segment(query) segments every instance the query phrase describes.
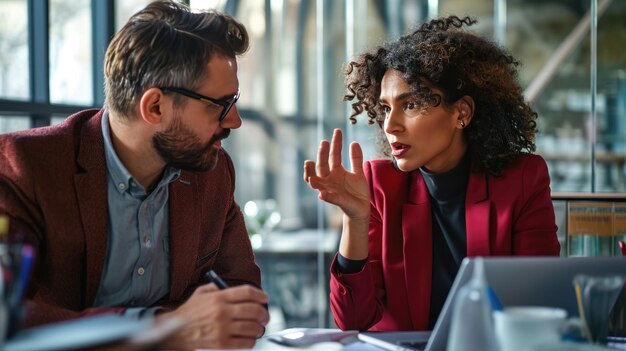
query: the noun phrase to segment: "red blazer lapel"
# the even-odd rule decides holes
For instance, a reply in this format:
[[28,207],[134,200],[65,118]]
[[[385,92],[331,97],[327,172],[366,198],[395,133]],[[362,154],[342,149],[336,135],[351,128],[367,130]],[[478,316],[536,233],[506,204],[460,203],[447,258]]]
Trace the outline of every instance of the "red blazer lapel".
[[411,184],[408,202],[403,206],[402,219],[403,245],[405,272],[405,282],[407,289],[407,297],[412,319],[413,327],[419,330],[427,330],[430,305],[430,299],[432,279],[432,226],[431,207],[427,189],[419,171],[413,171],[411,175]]
[[488,196],[488,177],[483,173],[470,172],[465,207],[466,205],[466,225],[467,257],[482,256],[487,256],[491,255],[490,231],[491,213],[491,202]]
[[77,159],[78,166],[84,168],[74,175],[74,182],[82,223],[85,243],[86,269],[84,279],[84,284],[83,306],[93,306],[100,282],[107,250],[108,236],[107,177],[101,124],[102,110],[82,128]]
[[199,235],[198,229],[199,225],[197,220],[200,215],[200,207],[202,204],[198,198],[199,194],[198,183],[194,174],[183,171],[179,179],[170,185],[169,202],[170,200],[170,232],[169,236],[170,254],[170,300],[177,300],[181,298],[186,288],[191,281],[195,266],[198,251]]

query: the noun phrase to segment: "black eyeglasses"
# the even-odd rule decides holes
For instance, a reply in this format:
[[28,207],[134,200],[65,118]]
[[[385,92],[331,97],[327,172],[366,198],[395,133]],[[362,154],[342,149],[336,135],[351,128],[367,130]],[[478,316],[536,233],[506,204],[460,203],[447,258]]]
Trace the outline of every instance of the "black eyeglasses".
[[223,107],[221,114],[219,116],[219,122],[223,121],[226,117],[229,111],[232,107],[238,100],[240,96],[239,90],[232,98],[228,99],[216,99],[205,96],[184,88],[170,87],[161,87],[160,89],[164,91],[169,91],[177,93],[187,97],[192,98],[197,100],[209,102]]

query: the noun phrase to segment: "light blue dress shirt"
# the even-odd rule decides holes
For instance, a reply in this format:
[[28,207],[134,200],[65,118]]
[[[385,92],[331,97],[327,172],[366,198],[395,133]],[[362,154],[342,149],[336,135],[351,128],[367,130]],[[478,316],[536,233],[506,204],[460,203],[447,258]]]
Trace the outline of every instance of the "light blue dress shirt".
[[95,302],[96,306],[127,306],[126,315],[138,317],[154,314],[155,309],[146,309],[169,293],[170,256],[169,251],[169,197],[168,184],[180,177],[180,170],[167,167],[157,185],[148,193],[132,176],[119,159],[112,144],[108,119],[106,110],[102,119],[102,128],[107,168],[108,214],[108,244],[106,258],[100,285]]

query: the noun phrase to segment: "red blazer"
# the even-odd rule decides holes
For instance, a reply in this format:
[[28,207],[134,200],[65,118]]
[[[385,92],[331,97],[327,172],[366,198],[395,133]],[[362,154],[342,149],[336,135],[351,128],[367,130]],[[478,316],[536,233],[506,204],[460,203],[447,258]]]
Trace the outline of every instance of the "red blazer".
[[[24,234],[36,247],[36,261],[28,294],[30,305],[27,317],[27,326],[105,312],[122,312],[124,306],[113,308],[92,308],[99,286],[107,250],[108,231],[107,198],[107,174],[101,125],[102,111],[89,110],[77,113],[58,125],[10,134],[0,135],[0,213],[9,214],[12,233]],[[210,172],[182,172],[179,180],[169,184],[170,234],[170,294],[158,305],[175,307],[184,301],[201,281],[203,271],[212,266],[225,280],[234,285],[248,283],[260,288],[260,271],[255,262],[242,214],[234,199],[235,178],[233,164],[226,152],[221,152],[216,168]]]
[[[428,328],[432,272],[432,222],[429,194],[419,170],[408,173],[396,170],[388,160],[378,160],[365,163],[365,173],[370,186],[371,208],[368,261],[362,271],[354,274],[342,274],[337,271],[336,260],[331,264],[330,303],[336,323],[341,329],[374,330],[424,330]],[[465,205],[468,256],[559,255],[560,246],[556,235],[557,229],[549,185],[549,177],[546,163],[540,156],[528,155],[518,158],[498,179],[482,173],[470,172]]]

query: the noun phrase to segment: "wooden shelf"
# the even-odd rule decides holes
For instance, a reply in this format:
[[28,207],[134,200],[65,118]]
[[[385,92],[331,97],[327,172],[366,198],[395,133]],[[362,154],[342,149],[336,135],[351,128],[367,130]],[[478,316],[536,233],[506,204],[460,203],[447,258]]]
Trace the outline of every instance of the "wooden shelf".
[[591,200],[604,201],[608,200],[615,201],[626,201],[626,193],[608,192],[604,193],[578,192],[554,192],[551,194],[552,200]]

